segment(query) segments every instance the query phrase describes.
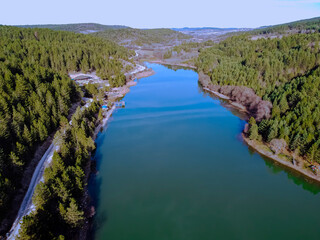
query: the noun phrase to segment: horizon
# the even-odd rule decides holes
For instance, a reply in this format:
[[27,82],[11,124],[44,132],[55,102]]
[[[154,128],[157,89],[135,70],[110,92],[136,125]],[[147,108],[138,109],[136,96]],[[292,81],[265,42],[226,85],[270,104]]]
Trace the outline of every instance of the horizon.
[[244,0],[240,2],[235,0],[227,0],[223,3],[216,1],[199,0],[196,5],[194,2],[178,0],[174,2],[167,0],[156,6],[157,10],[145,0],[114,2],[107,3],[100,0],[94,0],[89,3],[82,0],[78,1],[72,0],[67,2],[60,0],[54,2],[44,3],[39,0],[32,0],[27,2],[19,0],[11,0],[13,1],[3,3],[3,9],[7,9],[0,15],[0,24],[5,25],[46,25],[51,24],[55,25],[64,24],[91,23],[96,23],[106,25],[120,25],[135,28],[182,28],[186,27],[193,28],[207,27],[222,28],[255,28],[281,24],[320,16],[320,0],[262,0],[258,1],[254,0]]
[[[287,24],[292,22],[296,22],[306,20],[317,18],[320,18],[320,14],[319,16],[309,18],[299,19],[294,20],[289,22],[285,22],[272,25],[266,25],[255,27],[231,27],[233,26],[227,27],[205,26],[197,26],[189,27],[191,26],[177,27],[169,27],[149,28],[138,28],[136,29],[159,29],[163,28],[170,29],[195,29],[199,28],[206,29],[204,28],[224,29],[256,29],[268,27],[278,25]],[[62,24],[56,23],[34,24],[16,24],[18,25],[2,24],[0,22],[0,25],[9,26],[13,26],[17,27],[22,26],[33,26],[37,25],[41,26],[52,25],[52,26],[57,25],[68,25],[87,24],[95,24],[107,26],[120,26],[129,28],[137,28],[131,26],[127,25],[113,24],[107,24],[96,22],[77,22],[73,23],[60,23]]]

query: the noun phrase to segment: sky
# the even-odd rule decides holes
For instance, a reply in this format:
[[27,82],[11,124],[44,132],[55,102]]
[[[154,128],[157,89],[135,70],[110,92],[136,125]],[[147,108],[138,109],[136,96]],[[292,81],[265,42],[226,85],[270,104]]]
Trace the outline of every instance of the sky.
[[124,25],[132,27],[141,28],[180,27],[242,27],[251,28],[284,23],[292,21],[320,16],[320,0],[191,0],[162,0],[158,1],[146,0],[55,0],[48,1],[43,0],[2,0],[0,12],[0,24],[9,25],[48,24],[81,23],[97,23],[109,25]]

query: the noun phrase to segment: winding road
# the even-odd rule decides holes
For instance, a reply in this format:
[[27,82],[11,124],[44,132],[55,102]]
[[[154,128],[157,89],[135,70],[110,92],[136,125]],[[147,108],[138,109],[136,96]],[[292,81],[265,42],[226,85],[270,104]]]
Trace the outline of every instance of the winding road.
[[14,222],[11,229],[10,229],[9,233],[7,233],[8,238],[6,239],[15,239],[19,232],[20,226],[20,222],[24,216],[28,215],[31,211],[35,209],[35,207],[32,202],[32,198],[36,187],[42,179],[43,174],[45,169],[50,163],[51,162],[54,151],[56,151],[58,147],[56,146],[52,143],[42,157],[37,166],[33,174],[29,187],[23,200],[20,206],[20,208],[15,221]]
[[[15,220],[10,230],[7,234],[7,238],[8,240],[12,240],[16,238],[18,236],[22,218],[23,220],[23,217],[31,213],[35,208],[34,204],[32,202],[32,198],[34,194],[35,189],[39,182],[43,181],[43,175],[45,168],[47,168],[51,162],[53,155],[54,152],[59,149],[59,146],[55,146],[54,143],[52,143],[42,157],[37,166],[34,172],[30,183],[28,189],[20,206],[20,208],[17,215]],[[89,98],[83,98],[84,101],[85,99],[86,104],[80,109],[82,109],[86,108],[90,106],[93,100]],[[68,122],[71,126],[72,122],[72,121]]]

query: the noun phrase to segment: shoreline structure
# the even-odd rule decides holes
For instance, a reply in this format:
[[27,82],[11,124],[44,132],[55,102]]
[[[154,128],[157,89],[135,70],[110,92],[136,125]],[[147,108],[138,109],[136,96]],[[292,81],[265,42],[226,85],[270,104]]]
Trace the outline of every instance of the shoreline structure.
[[[280,152],[280,154],[276,154],[270,149],[269,144],[255,140],[250,140],[245,134],[245,130],[241,134],[242,137],[247,146],[250,147],[254,150],[259,154],[279,164],[301,176],[318,184],[320,184],[320,177],[311,171],[309,167],[304,165],[313,165],[301,157],[295,155],[291,152],[286,151],[286,153]],[[248,118],[251,116],[250,111],[244,106],[238,103],[231,100],[230,97],[215,91],[209,89],[206,85],[210,84],[204,78],[199,75],[199,82],[203,87],[204,90],[212,93],[220,99],[227,101],[235,108],[239,110],[248,114]],[[296,159],[293,161],[289,159],[289,158]]]

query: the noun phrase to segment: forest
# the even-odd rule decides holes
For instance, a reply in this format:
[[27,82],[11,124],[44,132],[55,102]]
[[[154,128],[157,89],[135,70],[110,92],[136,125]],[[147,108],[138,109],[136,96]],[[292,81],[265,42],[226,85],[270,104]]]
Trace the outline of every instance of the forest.
[[165,53],[163,57],[166,59],[168,59],[172,57],[173,55],[173,53],[175,53],[179,56],[181,56],[185,53],[188,53],[194,51],[199,51],[199,49],[209,47],[214,45],[215,43],[211,40],[207,40],[209,41],[201,42],[184,42],[179,45],[175,45],[175,46],[168,49]]
[[307,19],[288,23],[285,24],[281,24],[268,27],[264,27],[257,29],[253,31],[254,33],[263,34],[277,33],[280,34],[294,32],[310,32],[314,31],[316,32],[320,32],[320,17],[316,17],[316,18]]
[[20,25],[16,27],[29,28],[44,28],[61,31],[69,31],[77,33],[89,33],[107,30],[110,29],[114,29],[127,28],[126,26],[118,25],[105,25],[94,23],[78,23],[74,24],[56,24],[36,25]]
[[159,43],[163,44],[167,43],[171,41],[180,40],[185,40],[191,38],[191,37],[185,34],[169,29],[144,29],[146,30],[138,29],[127,28],[125,29],[107,29],[109,30],[93,33],[92,35],[113,41],[124,45],[129,43],[140,46],[147,44]]
[[87,35],[44,29],[26,29],[14,27],[0,26],[0,33],[0,156],[0,221],[4,218],[7,211],[12,207],[10,203],[14,196],[21,187],[21,178],[33,155],[38,146],[63,123],[65,122],[72,104],[80,101],[81,92],[78,86],[68,77],[68,71],[96,71],[98,75],[104,79],[123,79],[122,62],[130,57],[129,51],[110,41]]
[[225,85],[244,86],[252,88],[258,96],[271,102],[273,106],[271,118],[258,122],[250,121],[250,138],[269,142],[273,139],[284,139],[289,149],[299,155],[305,157],[310,161],[320,162],[320,87],[319,83],[320,71],[320,33],[298,34],[286,36],[280,39],[268,39],[250,40],[251,36],[248,34],[232,37],[212,47],[201,51],[196,62],[198,69],[209,75],[214,85]]
[[36,239],[74,239],[84,222],[85,218],[84,194],[86,185],[85,169],[90,167],[90,153],[95,147],[94,141],[91,137],[95,129],[97,118],[102,119],[101,110],[99,103],[95,101],[87,108],[82,109],[78,108],[72,118],[72,125],[66,121],[62,123],[60,130],[56,133],[55,140],[60,149],[54,153],[51,165],[45,169],[44,177],[44,181],[37,186],[33,197],[33,201],[37,210],[24,217],[19,234],[19,239],[27,240]]

